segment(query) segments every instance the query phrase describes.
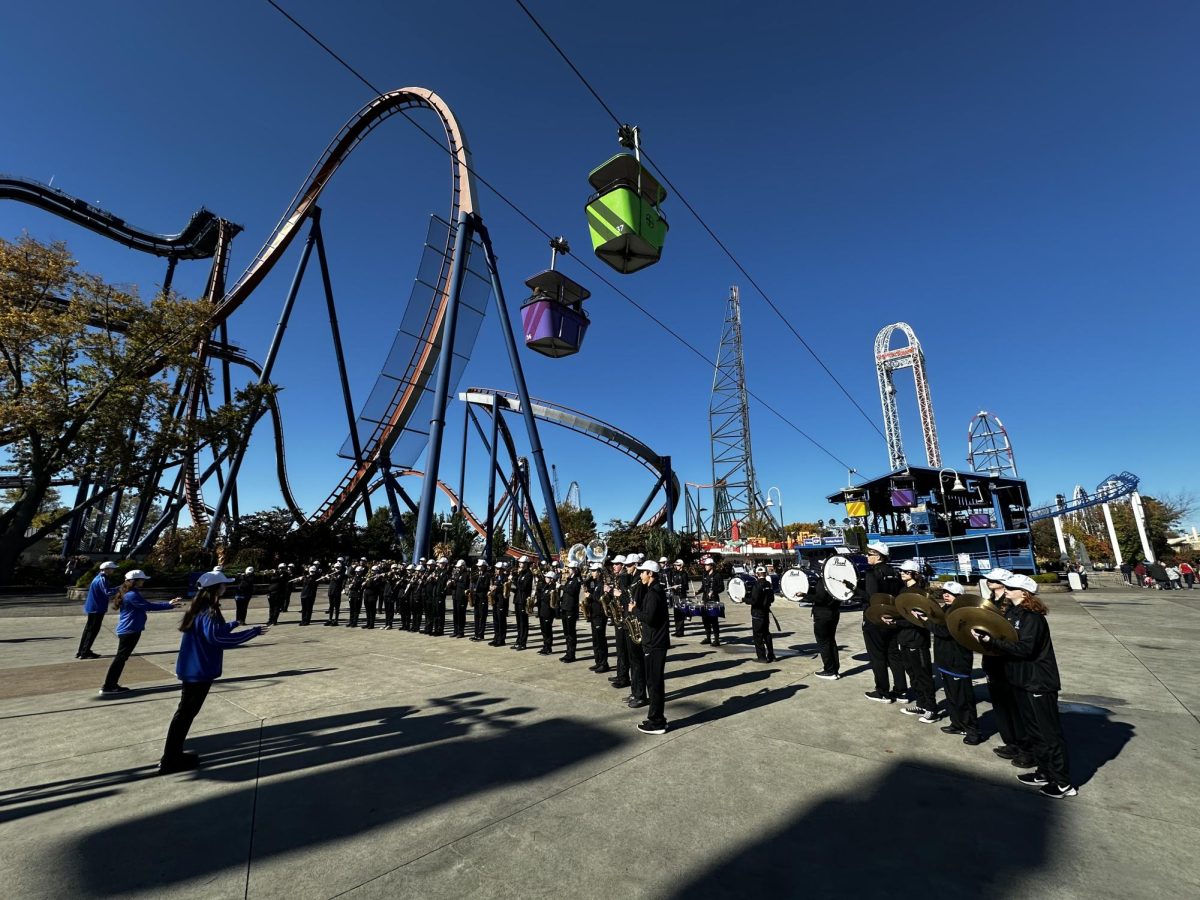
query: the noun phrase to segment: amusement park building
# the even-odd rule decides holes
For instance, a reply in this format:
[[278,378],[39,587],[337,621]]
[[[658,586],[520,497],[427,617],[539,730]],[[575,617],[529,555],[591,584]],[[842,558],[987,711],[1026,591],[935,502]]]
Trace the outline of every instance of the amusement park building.
[[868,541],[881,541],[891,547],[890,559],[893,564],[915,558],[938,574],[977,575],[997,566],[1020,572],[1036,572],[1028,516],[1030,502],[1025,480],[970,472],[909,466],[827,496],[829,502],[845,506],[847,517],[866,528]]

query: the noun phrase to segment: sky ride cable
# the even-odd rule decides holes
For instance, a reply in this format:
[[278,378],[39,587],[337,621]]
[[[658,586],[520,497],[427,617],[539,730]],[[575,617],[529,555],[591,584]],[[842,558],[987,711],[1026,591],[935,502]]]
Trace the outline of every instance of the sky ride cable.
[[[854,398],[821,357],[798,331],[751,274],[715,232],[647,152],[643,146],[639,146],[640,156],[654,168],[660,179],[674,194],[740,272],[749,282],[772,310],[831,379],[862,416],[880,436],[884,436],[878,425]],[[624,124],[526,5],[522,0],[514,0],[520,8],[594,98],[619,128]]]

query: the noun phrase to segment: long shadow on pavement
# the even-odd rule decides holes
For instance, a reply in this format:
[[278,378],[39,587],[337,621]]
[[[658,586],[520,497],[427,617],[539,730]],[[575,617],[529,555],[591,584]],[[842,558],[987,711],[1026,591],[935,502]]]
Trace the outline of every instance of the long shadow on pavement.
[[893,898],[970,897],[979,900],[1014,896],[1014,879],[1046,865],[1051,854],[1049,801],[1037,794],[967,777],[946,768],[928,764],[898,764],[851,791],[816,804],[773,833],[712,862],[710,866],[670,896],[682,900],[759,897],[816,897]]
[[[520,726],[511,719],[527,710],[513,707],[488,710],[507,701],[468,691],[441,699],[432,713],[407,706],[373,709],[263,727],[257,728],[204,736],[189,745],[203,754],[205,764],[192,778],[242,782],[237,788],[101,827],[50,849],[50,855],[66,868],[65,896],[107,896],[129,891],[162,890],[162,886],[246,867],[251,808],[255,810],[252,860],[315,849],[393,824],[476,794],[546,778],[555,772],[617,747],[624,739],[584,723],[556,718]],[[215,835],[197,851],[197,835]],[[153,853],[146,852],[145,839],[153,835]]]

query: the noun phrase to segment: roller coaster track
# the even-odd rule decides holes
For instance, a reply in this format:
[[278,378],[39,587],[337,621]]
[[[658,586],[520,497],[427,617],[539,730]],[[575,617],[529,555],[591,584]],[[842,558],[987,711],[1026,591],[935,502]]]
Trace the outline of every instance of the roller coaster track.
[[1139,477],[1124,470],[1119,474],[1113,474],[1100,483],[1092,495],[1071,499],[1061,506],[1055,504],[1028,510],[1027,517],[1029,522],[1033,522],[1074,513],[1094,506],[1117,501],[1125,498],[1137,491],[1140,481]]
[[[11,199],[42,209],[136,250],[157,256],[185,260],[211,259],[218,251],[222,219],[203,207],[195,213],[181,232],[174,235],[159,234],[135,227],[109,212],[56,189],[32,180],[0,174],[0,199]],[[242,230],[241,226],[225,221],[226,226],[231,229],[229,239]]]
[[[590,438],[618,450],[644,467],[660,479],[669,471],[665,459],[635,437],[609,424],[593,418],[579,411],[543,400],[531,398],[531,411],[537,419],[554,424]],[[512,393],[485,388],[473,387],[459,394],[459,400],[490,411],[495,396],[500,411],[519,414],[521,410],[519,398]],[[680,483],[674,472],[670,471],[672,483],[670,510],[665,502],[645,523],[656,527],[666,521],[667,515],[677,507],[680,495]]]
[[[210,323],[214,328],[229,318],[262,282],[300,232],[326,186],[349,155],[374,128],[392,116],[413,108],[430,109],[440,117],[450,151],[452,185],[449,222],[456,223],[460,213],[475,214],[477,203],[470,174],[471,158],[464,134],[446,103],[437,94],[424,88],[408,87],[381,94],[358,111],[332,140],[298,190],[273,232],[238,280],[216,304]],[[368,435],[359,435],[363,442],[363,459],[355,462],[309,520],[333,521],[352,511],[363,487],[376,474],[379,458],[390,450],[405,428],[435,370],[440,350],[441,326],[448,304],[448,282],[453,263],[453,228],[448,235],[445,256],[423,332],[424,340],[418,341],[384,420]],[[280,450],[280,487],[287,483]],[[294,515],[299,512],[289,503]]]

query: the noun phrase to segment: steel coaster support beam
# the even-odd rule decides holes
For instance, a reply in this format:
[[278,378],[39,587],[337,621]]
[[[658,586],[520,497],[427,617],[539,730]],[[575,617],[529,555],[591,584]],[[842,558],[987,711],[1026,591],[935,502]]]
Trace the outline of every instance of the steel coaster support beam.
[[[395,535],[399,539],[403,533],[402,517],[397,500],[397,487],[391,468],[390,454],[382,453],[379,460],[379,467],[383,477],[390,515]],[[405,494],[405,499],[411,509],[416,510]]]
[[1064,532],[1062,526],[1062,517],[1056,516],[1052,519],[1060,552],[1060,558],[1066,559],[1068,555],[1065,541]]
[[460,466],[458,485],[458,495],[461,504],[465,491],[465,484],[468,440],[471,409],[469,403],[464,403],[463,427]]
[[675,534],[674,519],[674,508],[678,498],[674,494],[674,482],[672,465],[670,456],[664,456],[663,461],[663,476],[662,480],[667,504],[667,525],[668,533]]
[[[259,385],[263,386],[269,383],[272,370],[316,239],[316,230],[310,227],[309,233],[262,368]],[[216,507],[203,545],[205,549],[212,549],[216,539],[254,427],[262,412],[261,408],[253,411],[247,424],[244,436],[233,452],[226,481]],[[319,208],[315,206],[311,215],[315,218],[319,218]]]
[[516,343],[490,236],[482,221],[475,216],[478,230],[484,250],[494,293],[502,332],[508,352],[529,440],[534,464],[538,474],[542,495],[546,503],[548,516],[556,552],[566,550],[565,543],[543,450],[531,404],[526,381]]
[[645,514],[658,491],[663,485],[667,474],[664,472],[655,483],[646,499],[639,510],[635,515],[631,523],[636,526]]
[[1122,565],[1124,560],[1119,546],[1110,508],[1110,504],[1106,502],[1102,506],[1103,513],[1111,546],[1115,557],[1115,562],[1118,567]]
[[[66,559],[76,554],[81,534],[83,517],[81,512],[71,517],[66,538],[63,543],[62,558]],[[76,496],[72,508],[77,509],[86,501],[91,485],[91,480],[89,474],[85,473],[80,476]]]
[[1146,531],[1145,514],[1140,494],[1135,490],[1130,495],[1130,501],[1134,519],[1138,532],[1144,557],[1147,562],[1153,563],[1157,561]]
[[473,217],[465,210],[461,210],[456,220],[453,255],[454,262],[448,285],[445,315],[443,319],[432,413],[430,421],[429,443],[426,455],[426,470],[418,512],[418,519],[414,538],[413,563],[428,555],[431,542],[434,506],[439,475],[443,437],[460,297],[466,260],[466,250],[472,229]]
[[[128,545],[138,545],[141,534],[145,526],[150,509],[157,495],[159,483],[163,476],[166,457],[164,452],[158,456],[153,465],[144,487],[139,494],[139,500],[130,529]],[[182,414],[186,400],[185,388],[187,379],[180,375],[173,386],[169,417],[172,422]]]
[[[535,520],[531,524],[528,514],[532,506],[529,496],[529,490],[527,470],[521,468],[519,461],[515,461],[516,469],[516,476],[511,482],[505,476],[496,459],[498,452],[498,444],[495,437],[489,441],[470,404],[466,404],[470,421],[474,426],[481,442],[494,463],[492,468],[493,478],[498,477],[506,492],[506,496],[513,499],[514,509],[519,508],[518,517],[525,532],[539,556],[544,559],[550,558],[545,537],[541,532],[540,523]],[[502,417],[497,417],[499,398],[494,394],[492,398],[494,429],[497,424],[501,430],[507,427]]]
[[[346,368],[342,343],[324,242],[320,222],[319,207],[313,218],[312,228],[315,233],[317,257],[326,302],[331,334],[334,347],[338,371],[355,463],[360,467],[363,463],[363,455]],[[372,513],[367,480],[364,478],[362,495],[365,515],[369,521]],[[389,503],[393,500],[389,491]]]
[[493,560],[493,546],[496,511],[495,492],[496,494],[497,456],[499,437],[499,419],[498,398],[493,394],[491,411],[492,419],[492,430],[490,448],[489,484],[488,495],[484,557],[485,561],[491,566]]
[[177,256],[168,256],[167,268],[162,287],[162,292],[165,296],[170,293],[177,261]]
[[[232,406],[232,391],[230,362],[227,355],[222,355],[223,398],[224,404],[227,408]],[[238,490],[235,483],[231,496],[231,516],[235,527],[240,520]],[[219,339],[224,346],[229,347],[227,323],[223,320],[219,328]]]

